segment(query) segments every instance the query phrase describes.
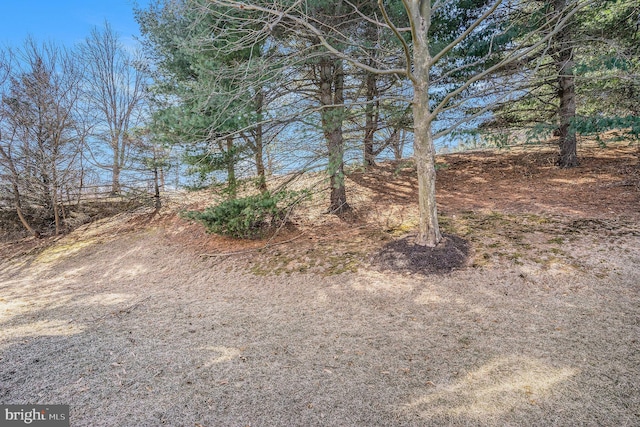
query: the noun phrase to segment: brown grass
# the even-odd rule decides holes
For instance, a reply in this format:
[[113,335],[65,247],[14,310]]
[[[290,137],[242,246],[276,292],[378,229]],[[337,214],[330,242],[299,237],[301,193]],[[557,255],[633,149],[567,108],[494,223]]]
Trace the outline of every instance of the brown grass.
[[276,426],[603,425],[640,426],[640,239],[639,212],[640,192],[629,184],[638,160],[621,144],[607,150],[583,149],[582,169],[563,171],[548,165],[549,152],[475,153],[440,157],[439,196],[443,230],[467,241],[470,251],[466,266],[441,275],[410,274],[382,268],[374,262],[382,247],[410,235],[416,225],[414,173],[410,165],[386,164],[370,174],[351,173],[348,184],[355,215],[346,221],[323,213],[326,199],[320,195],[294,214],[292,226],[270,241],[234,241],[205,234],[199,225],[183,221],[175,213],[182,208],[205,204],[210,195],[189,195],[170,200],[158,216],[144,209],[86,225],[64,238],[39,242],[29,240],[3,248],[0,269],[0,403],[70,403],[73,426]]

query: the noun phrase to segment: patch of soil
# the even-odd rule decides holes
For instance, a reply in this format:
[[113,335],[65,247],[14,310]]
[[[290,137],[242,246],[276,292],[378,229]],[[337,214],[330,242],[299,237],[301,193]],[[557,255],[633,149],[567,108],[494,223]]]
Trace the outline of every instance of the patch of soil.
[[579,147],[580,166],[564,170],[553,165],[558,152],[555,147],[541,147],[534,150],[516,149],[506,152],[484,152],[464,154],[453,154],[440,157],[441,168],[438,172],[438,201],[443,211],[470,210],[499,211],[505,213],[530,213],[570,217],[607,219],[620,216],[640,219],[640,188],[637,181],[638,159],[635,148],[625,143],[612,143],[606,149],[587,144]]
[[[577,218],[605,218],[620,217],[640,219],[640,166],[636,148],[627,142],[608,141],[605,149],[591,143],[582,143],[578,150],[580,166],[564,170],[554,165],[558,149],[553,146],[523,147],[506,150],[491,150],[448,154],[437,157],[437,200],[439,212],[449,214],[470,211],[513,213],[532,213],[540,215],[558,215]],[[417,202],[417,181],[415,165],[405,160],[381,163],[372,171],[351,173],[347,177],[359,187],[369,189],[376,193],[374,205],[414,206]]]
[[373,257],[372,264],[385,270],[422,274],[445,274],[463,267],[467,264],[470,248],[467,241],[457,236],[451,235],[444,235],[442,241],[435,247],[420,246],[413,242],[413,236],[409,236],[390,242],[383,246],[382,250]]

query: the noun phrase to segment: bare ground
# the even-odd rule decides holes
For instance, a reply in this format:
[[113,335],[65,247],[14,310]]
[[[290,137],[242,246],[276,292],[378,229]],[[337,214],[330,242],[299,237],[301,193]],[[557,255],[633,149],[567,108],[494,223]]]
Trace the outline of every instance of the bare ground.
[[441,274],[426,274],[430,264],[420,264],[410,273],[414,252],[403,252],[416,224],[414,171],[410,164],[388,163],[371,173],[353,172],[349,177],[350,199],[357,212],[348,221],[321,214],[325,199],[319,196],[293,218],[294,224],[269,241],[242,242],[206,235],[199,225],[182,221],[175,213],[181,208],[203,204],[190,195],[173,202],[158,216],[142,210],[85,226],[62,238],[45,241],[24,240],[0,248],[0,403],[71,404],[72,426],[383,426],[478,425],[549,426],[553,425],[640,426],[640,175],[635,148],[613,143],[605,150],[582,147],[583,165],[573,170],[554,169],[552,151],[458,154],[439,157],[439,201],[443,228],[464,258]]

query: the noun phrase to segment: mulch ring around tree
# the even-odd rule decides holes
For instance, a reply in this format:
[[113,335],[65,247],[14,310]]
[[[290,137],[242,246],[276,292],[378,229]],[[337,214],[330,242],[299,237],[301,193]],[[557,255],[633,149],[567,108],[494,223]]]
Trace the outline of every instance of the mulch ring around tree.
[[446,274],[452,271],[466,266],[470,251],[469,245],[467,241],[457,236],[445,234],[439,245],[432,248],[414,244],[415,236],[408,236],[388,243],[372,258],[371,264],[383,270],[427,275],[436,274]]

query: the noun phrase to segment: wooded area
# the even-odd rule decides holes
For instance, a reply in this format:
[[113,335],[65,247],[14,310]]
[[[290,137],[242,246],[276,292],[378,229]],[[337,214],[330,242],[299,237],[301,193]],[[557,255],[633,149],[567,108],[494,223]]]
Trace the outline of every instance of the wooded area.
[[[327,170],[328,213],[348,216],[350,206],[345,187],[345,166],[371,168],[384,159],[412,157],[417,167],[420,219],[415,243],[433,248],[442,240],[436,206],[436,150],[462,150],[470,144],[503,147],[552,140],[558,145],[557,167],[568,168],[579,165],[578,137],[618,128],[633,143],[640,133],[640,9],[635,1],[561,0],[528,2],[495,0],[301,1],[162,0],[135,12],[143,34],[140,53],[124,49],[109,24],[92,32],[83,43],[70,49],[29,39],[22,46],[5,48],[0,59],[0,211],[0,226],[6,230],[24,229],[34,236],[59,234],[72,228],[89,186],[104,186],[112,197],[151,193],[158,208],[170,169],[180,187],[181,176],[191,174],[190,187],[218,184],[228,200],[204,212],[189,214],[215,231],[229,230],[227,223],[250,208],[254,216],[246,221],[246,236],[265,225],[277,223],[292,204],[309,194],[266,186],[267,176]],[[255,183],[255,194],[238,191]],[[129,191],[121,181],[133,182]]]

